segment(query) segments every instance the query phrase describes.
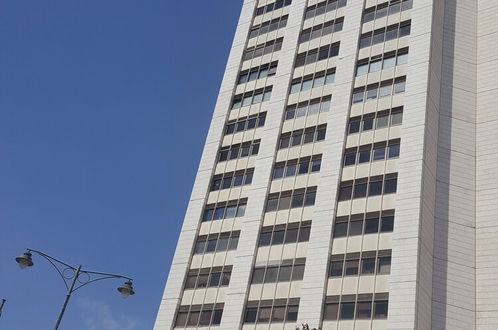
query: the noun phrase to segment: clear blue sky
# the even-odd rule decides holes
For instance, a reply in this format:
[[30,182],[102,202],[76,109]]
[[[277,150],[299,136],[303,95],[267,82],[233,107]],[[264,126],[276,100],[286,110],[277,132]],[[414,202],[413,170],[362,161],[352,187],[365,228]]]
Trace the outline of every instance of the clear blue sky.
[[65,294],[63,284],[47,262],[35,257],[35,267],[20,271],[13,259],[27,247],[39,249],[74,264],[82,263],[86,268],[124,274],[135,278],[136,295],[126,300],[121,299],[116,290],[121,281],[103,281],[76,292],[67,310],[61,329],[80,330],[139,330],[152,328],[187,203],[235,28],[242,0],[196,0],[192,1],[138,0],[2,0],[0,7],[0,296],[7,299],[0,325],[1,330],[35,330],[52,328]]

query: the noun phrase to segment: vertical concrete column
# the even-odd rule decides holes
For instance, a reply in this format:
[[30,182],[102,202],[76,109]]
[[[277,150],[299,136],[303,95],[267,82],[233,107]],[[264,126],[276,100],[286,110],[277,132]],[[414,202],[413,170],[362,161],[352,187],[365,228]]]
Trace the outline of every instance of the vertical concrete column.
[[477,1],[446,0],[444,12],[442,69],[441,80],[441,94],[439,116],[439,127],[434,246],[432,315],[432,329],[475,329],[475,142],[477,56]]
[[278,65],[271,96],[269,108],[261,140],[261,146],[256,160],[254,177],[250,187],[247,208],[241,226],[241,234],[234,261],[231,279],[225,298],[225,305],[220,329],[225,330],[241,329],[244,309],[250,283],[250,278],[257,250],[257,242],[264,214],[265,201],[268,193],[272,167],[276,155],[283,115],[286,103],[289,85],[292,77],[293,65],[297,47],[299,34],[301,28],[306,0],[294,0],[290,8],[288,20],[284,36],[282,48],[278,55]]
[[327,130],[323,148],[322,163],[319,182],[312,220],[312,224],[307,253],[304,277],[301,287],[301,297],[297,323],[307,323],[312,327],[319,327],[322,319],[324,300],[327,291],[328,263],[331,247],[333,220],[335,212],[338,187],[340,180],[342,155],[345,143],[345,135],[350,106],[351,94],[357,55],[358,38],[360,34],[363,5],[363,1],[349,1],[345,9],[344,25],[341,34],[339,57],[337,61],[335,83],[332,94],[331,109],[327,116]]
[[157,330],[173,329],[176,312],[180,303],[185,276],[188,270],[194,245],[198,232],[201,216],[207,195],[208,187],[215,165],[219,147],[222,140],[224,126],[229,109],[233,90],[235,84],[246,42],[257,0],[245,0],[230,53],[225,73],[222,82],[202,155],[193,188],[172,263],[154,327]]
[[407,78],[401,135],[401,148],[399,161],[398,182],[394,231],[392,241],[392,261],[389,290],[388,329],[431,329],[432,282],[436,173],[437,159],[437,148],[441,70],[442,36],[444,1],[433,0],[414,1],[412,12],[409,60],[406,72]]

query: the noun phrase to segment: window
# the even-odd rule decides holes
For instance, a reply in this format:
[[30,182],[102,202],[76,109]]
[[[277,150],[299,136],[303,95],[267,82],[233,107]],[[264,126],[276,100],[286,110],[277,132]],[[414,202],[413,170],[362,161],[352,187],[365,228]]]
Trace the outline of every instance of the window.
[[384,189],[384,194],[396,193],[397,183],[397,178],[391,178],[385,180]]
[[306,8],[305,16],[305,20],[337,9],[346,6],[347,1],[345,0],[326,0],[314,5]]
[[243,59],[244,61],[259,57],[265,54],[267,54],[278,51],[282,48],[283,38],[277,38],[279,39],[269,41],[265,43],[257,45],[253,47],[248,48],[244,53]]
[[218,161],[219,162],[230,160],[247,157],[251,155],[255,155],[259,153],[259,148],[260,140],[256,140],[249,142],[245,142],[241,144],[235,144],[231,146],[223,147],[219,150]]
[[[382,232],[392,232],[394,224],[394,210],[383,211],[382,215],[378,212],[363,214],[354,214],[349,217],[340,217],[336,218],[334,226],[334,238],[358,235],[362,234],[361,230],[356,230],[356,222],[360,223],[364,223],[364,235],[371,234]],[[348,227],[355,228],[355,230],[350,230],[348,234]],[[349,225],[350,222],[354,224]]]
[[388,302],[386,301],[375,301],[374,304],[374,318],[377,319],[383,319],[387,318],[388,310]]
[[246,323],[254,323],[256,322],[256,318],[258,310],[257,308],[247,308],[246,311],[244,321]]
[[334,238],[342,237],[346,237],[347,236],[348,228],[348,222],[339,222],[334,225]]
[[364,96],[365,92],[364,89],[360,89],[362,90],[355,90],[353,93],[352,103],[354,104],[356,103],[360,103],[364,101]]
[[202,219],[203,222],[208,221],[219,220],[224,219],[235,218],[233,217],[243,216],[243,210],[245,210],[245,206],[247,202],[246,198],[238,201],[234,200],[235,201],[228,201],[229,205],[225,205],[225,203],[214,204],[206,205],[204,213]]
[[316,193],[316,187],[309,187],[305,189],[299,189],[292,191],[286,191],[279,193],[269,195],[267,203],[266,212],[274,211],[277,210],[277,204],[278,206],[278,210],[283,210],[291,208],[303,207],[303,201],[305,206],[314,205]]
[[358,302],[356,305],[356,318],[359,319],[369,319],[371,318],[372,304],[371,302]]
[[365,226],[364,233],[366,234],[377,233],[379,229],[379,219],[375,217],[376,218],[369,218],[365,219]]
[[322,72],[318,72],[313,76],[307,76],[300,78],[293,79],[289,93],[292,94],[301,91],[305,91],[315,87],[320,87],[325,84],[329,84],[334,82],[335,74],[335,68],[333,69]]
[[[377,117],[375,118],[368,119],[370,128],[371,130],[375,121],[375,128],[377,129],[382,128],[390,126],[388,125],[395,126],[401,124],[402,120],[402,114],[403,110],[402,107],[400,107],[387,110],[377,112]],[[349,120],[348,133],[349,134],[359,133],[361,124],[367,122],[367,118],[359,117],[354,117]],[[365,127],[365,125],[362,126]]]
[[359,260],[346,260],[345,265],[345,270],[344,274],[345,276],[356,275],[358,274],[359,264]]
[[340,304],[340,319],[343,320],[347,320],[355,318],[354,317],[355,302],[344,302]]
[[309,237],[311,222],[309,221],[304,221],[300,223],[290,223],[286,225],[271,226],[267,227],[263,227],[260,236],[259,242],[259,246],[263,246],[283,244],[309,241]]
[[221,304],[211,305],[203,305],[181,306],[177,314],[176,318],[175,327],[192,327],[203,326],[220,325],[224,305],[222,302]]
[[382,257],[378,259],[377,272],[377,274],[390,274],[391,266],[391,257],[389,256],[387,257]]
[[[305,130],[299,130],[287,133],[282,134],[280,140],[279,145],[279,149],[284,149],[290,147],[298,146],[298,145],[321,141],[325,138],[326,129],[326,125],[321,125],[319,126],[306,128]],[[303,137],[303,132],[304,134],[304,140]]]
[[292,2],[292,0],[277,0],[276,2],[263,6],[256,8],[255,12],[255,16],[259,16],[270,12],[277,9],[290,5]]
[[261,35],[284,27],[287,25],[288,15],[284,15],[286,16],[279,17],[270,21],[265,22],[257,26],[251,28],[249,36],[249,38],[253,38]]
[[331,304],[326,304],[325,308],[324,319],[325,320],[337,320],[339,308],[339,304],[337,303],[333,303]]
[[254,301],[249,301],[248,300],[244,318],[244,323],[270,323],[270,319],[272,323],[295,321],[297,320],[298,309],[299,305],[299,298],[291,298],[287,300],[287,302],[280,299],[274,301],[270,300]]
[[[212,253],[212,252],[216,251],[218,252],[227,250],[232,250],[236,249],[239,235],[240,233],[239,231],[235,231],[231,233],[227,232],[206,236],[206,235],[198,237],[196,244],[194,248],[194,254]],[[226,238],[229,238],[228,245],[227,249],[224,247]]]
[[329,277],[355,276],[381,275],[390,274],[391,256],[391,250],[380,250],[378,251],[366,251],[355,253],[332,255],[329,268]]
[[219,190],[228,189],[232,187],[236,187],[238,186],[251,184],[254,169],[251,168],[246,170],[235,172],[230,172],[215,176],[212,181],[211,187],[211,191],[215,191]]
[[254,284],[263,283],[265,271],[265,268],[257,268],[253,270],[252,282],[250,283]]
[[366,275],[375,274],[375,262],[376,262],[375,258],[366,258],[361,260],[361,273],[362,275]]
[[257,79],[261,79],[267,77],[275,75],[277,66],[278,66],[278,61],[275,61],[268,64],[263,64],[263,65],[246,70],[240,72],[237,82],[239,84],[246,83]]
[[336,41],[336,43],[328,45],[313,49],[303,53],[297,54],[294,67],[299,67],[304,65],[313,63],[328,58],[333,57],[338,55],[339,51],[340,43]]
[[357,66],[356,75],[359,76],[370,72],[374,72],[378,71],[382,69],[386,69],[399,65],[406,64],[408,60],[408,48],[404,48],[393,52],[386,53],[382,55],[376,56],[369,59],[362,59],[358,61]]
[[382,194],[382,187],[383,181],[379,179],[375,179],[372,181],[370,181],[369,186],[369,190],[368,195],[369,197],[373,196],[377,196]]
[[394,216],[383,216],[381,220],[381,232],[391,232],[393,231],[394,221]]
[[376,19],[389,15],[397,13],[410,9],[411,9],[412,5],[412,0],[392,0],[388,3],[384,3],[365,9],[363,17],[363,22],[371,21],[375,18]]
[[329,276],[334,277],[342,277],[343,275],[343,260],[338,260],[340,261],[332,261],[330,264]]
[[[383,28],[378,29],[372,32],[368,32],[364,34],[360,37],[360,41],[359,46],[361,48],[367,47],[386,41],[392,40],[398,37],[406,36],[410,34],[411,21],[405,21],[398,24],[394,24]],[[382,15],[386,13],[387,8],[383,8],[380,14]]]
[[390,80],[383,81],[379,84],[374,84],[367,86],[357,88],[353,91],[352,100],[352,104],[359,103],[365,101],[365,90],[366,92],[366,101],[372,100],[383,97],[390,96],[395,94],[405,92],[405,77],[401,77],[394,80],[396,81]]
[[377,293],[373,294],[346,295],[340,296],[327,296],[324,309],[324,320],[348,320],[358,319],[369,320],[373,318],[378,319],[387,318],[388,298],[388,293]]
[[335,20],[329,21],[322,24],[317,25],[302,31],[299,41],[300,43],[304,42],[323,36],[336,32],[341,31],[343,26],[343,22],[344,18],[342,17]]
[[256,116],[247,117],[236,121],[231,121],[226,124],[225,129],[225,135],[228,135],[264,126],[265,121],[266,117],[266,111]]

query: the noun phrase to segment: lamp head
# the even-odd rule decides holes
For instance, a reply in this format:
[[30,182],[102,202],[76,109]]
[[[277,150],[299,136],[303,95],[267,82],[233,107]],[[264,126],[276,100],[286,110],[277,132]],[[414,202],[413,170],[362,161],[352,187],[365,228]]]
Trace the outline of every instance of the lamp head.
[[133,295],[135,294],[131,280],[129,280],[124,283],[117,289],[121,294],[123,298],[127,298],[128,296]]
[[20,256],[15,258],[16,261],[21,269],[25,269],[24,268],[33,266],[32,255],[30,251],[28,250],[27,250]]

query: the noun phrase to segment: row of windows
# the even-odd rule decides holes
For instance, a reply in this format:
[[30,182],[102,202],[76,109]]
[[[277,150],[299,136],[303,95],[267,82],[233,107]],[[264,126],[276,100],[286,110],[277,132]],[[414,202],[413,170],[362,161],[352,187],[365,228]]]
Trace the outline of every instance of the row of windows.
[[248,185],[252,183],[253,174],[254,172],[254,168],[250,168],[248,169],[235,172],[229,172],[222,174],[214,176],[211,186],[210,191],[216,191],[240,186],[244,185]]
[[401,76],[400,78],[392,79],[373,84],[357,88],[353,92],[353,97],[352,102],[353,104],[385,97],[405,92],[406,78]]
[[410,35],[411,21],[407,21],[395,24],[362,34],[360,39],[359,48],[363,48],[371,46],[406,36]]
[[352,199],[376,196],[387,194],[395,193],[397,188],[397,174],[389,174],[384,177],[382,176],[377,176],[368,178],[364,178],[343,182],[341,184],[339,190],[339,201],[343,201]]
[[324,71],[302,77],[294,79],[292,81],[289,94],[298,93],[296,92],[305,91],[314,88],[333,83],[335,79],[335,68]]
[[264,64],[257,67],[246,70],[240,72],[238,80],[238,84],[240,84],[252,81],[270,76],[272,76],[276,74],[278,64],[278,60],[270,63]]
[[348,134],[352,134],[357,133],[361,131],[369,131],[374,129],[378,129],[390,126],[394,126],[402,124],[403,111],[403,107],[396,107],[388,110],[380,111],[375,114],[368,114],[358,117],[354,117],[349,120],[348,129]]
[[265,42],[265,43],[254,46],[247,49],[244,53],[243,57],[243,61],[250,60],[270,53],[279,51],[282,48],[283,38],[278,38],[278,39]]
[[175,327],[193,327],[212,326],[219,325],[221,321],[224,305],[223,303],[214,305],[213,304],[205,305],[180,306],[176,319]]
[[287,105],[285,113],[285,120],[289,120],[309,115],[312,115],[329,111],[330,109],[331,96],[329,95],[298,103],[297,104]]
[[319,125],[319,126],[298,130],[282,134],[279,143],[279,149],[283,149],[310,143],[321,141],[325,139],[326,131],[326,125]]
[[220,149],[218,160],[220,162],[241,158],[248,157],[248,156],[257,155],[259,151],[260,141],[259,139],[253,141],[245,142],[241,144],[236,144],[229,146],[224,147]]
[[299,305],[299,298],[292,298],[288,300],[284,299],[254,301],[248,301],[244,317],[244,323],[269,323],[292,322],[297,320]]
[[228,135],[264,126],[266,118],[266,112],[263,112],[253,116],[242,118],[244,119],[239,119],[235,121],[229,121],[226,125],[225,131],[225,135]]
[[331,258],[329,270],[329,277],[357,276],[358,275],[386,275],[390,274],[391,266],[391,250],[379,250],[377,251],[366,251],[359,253],[352,253],[336,255],[332,255]]
[[400,143],[399,139],[386,142],[384,142],[361,146],[357,148],[350,149],[346,149],[344,156],[344,160],[343,165],[346,166],[354,165],[368,162],[388,159],[397,158],[399,157]]
[[383,17],[400,12],[411,9],[413,4],[413,0],[393,0],[389,3],[385,3],[366,9],[363,15],[363,22],[367,22],[382,18]]
[[296,57],[295,68],[299,67],[319,61],[332,57],[339,55],[340,41],[332,44],[313,49],[299,54]]
[[283,162],[275,164],[272,180],[273,180],[305,174],[312,173],[320,171],[321,165],[321,155],[312,157],[305,157],[298,159],[288,160],[287,162]]
[[231,232],[226,232],[217,234],[198,236],[194,249],[194,254],[198,254],[227,251],[236,250],[240,234],[240,231],[235,231]]
[[263,15],[264,14],[281,8],[287,6],[291,4],[292,0],[278,0],[274,2],[267,5],[256,8],[255,12],[255,16]]
[[304,30],[301,33],[299,41],[301,43],[311,40],[337,32],[341,31],[343,27],[344,18],[342,17],[337,19],[320,24]]
[[244,216],[247,202],[247,199],[243,199],[239,200],[231,201],[214,204],[206,205],[204,213],[202,219],[203,222],[208,221],[212,221],[224,219],[229,219]]
[[268,226],[262,228],[258,244],[258,246],[268,246],[300,242],[305,242],[309,241],[310,232],[311,226],[311,221],[305,221],[298,223],[289,223],[285,225]]
[[305,19],[308,19],[337,9],[346,6],[347,2],[347,0],[327,0],[312,6],[308,7],[307,8],[305,14]]
[[270,265],[263,267],[255,267],[252,278],[251,283],[254,284],[266,283],[285,282],[301,280],[303,279],[306,258],[299,258],[294,260],[290,259],[282,260],[281,265]]
[[366,74],[370,72],[376,72],[385,69],[391,68],[397,65],[402,65],[408,63],[408,50],[406,47],[405,49],[401,49],[396,52],[390,52],[383,55],[376,56],[369,59],[362,60],[358,62],[356,71],[356,75],[358,76]]
[[249,39],[252,38],[271,32],[284,27],[287,25],[288,15],[284,15],[284,16],[276,18],[270,21],[265,22],[251,29],[249,35]]
[[310,187],[306,188],[299,189],[270,194],[268,198],[266,207],[264,211],[269,212],[279,210],[283,210],[293,208],[297,208],[305,206],[310,206],[314,205],[316,196],[316,187]]
[[230,279],[232,270],[232,266],[227,266],[221,267],[206,268],[190,270],[188,273],[185,286],[185,289],[216,287],[228,286]]
[[324,320],[328,321],[362,319],[386,319],[388,314],[388,293],[376,293],[374,298],[371,294],[350,295],[338,296],[330,296],[326,298],[326,301],[324,315]]
[[394,210],[385,210],[387,211],[378,212],[374,212],[363,214],[354,214],[349,216],[339,217],[335,219],[333,235],[334,238],[363,235],[364,234],[384,233],[393,231],[394,223]]
[[246,92],[245,93],[236,95],[233,100],[232,104],[231,109],[236,109],[242,107],[267,101],[271,98],[272,86],[267,87],[263,88],[252,91]]

